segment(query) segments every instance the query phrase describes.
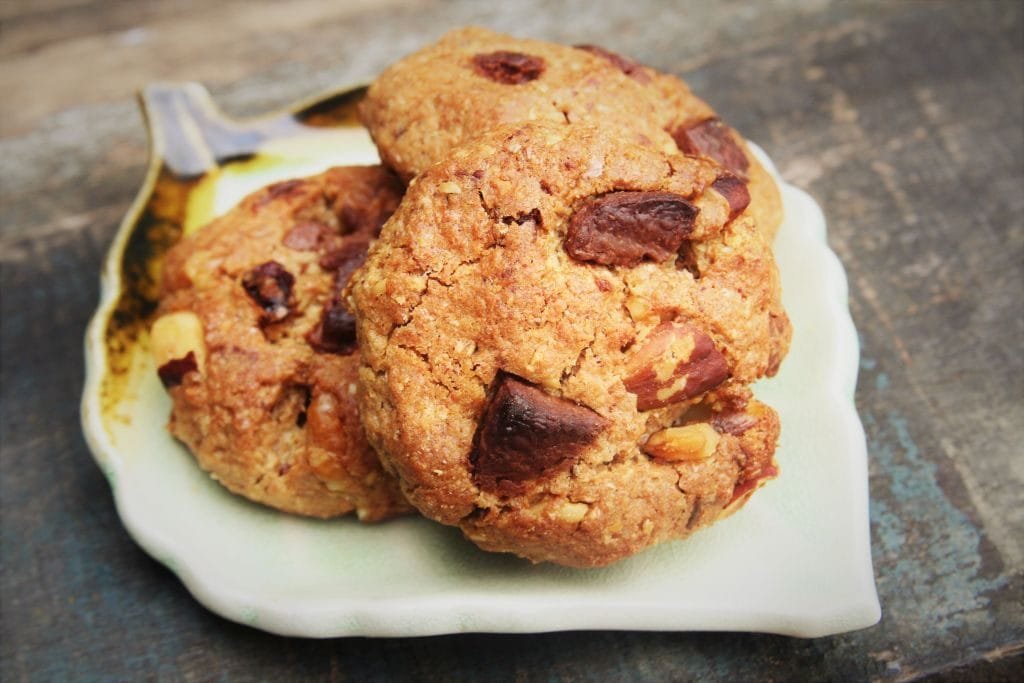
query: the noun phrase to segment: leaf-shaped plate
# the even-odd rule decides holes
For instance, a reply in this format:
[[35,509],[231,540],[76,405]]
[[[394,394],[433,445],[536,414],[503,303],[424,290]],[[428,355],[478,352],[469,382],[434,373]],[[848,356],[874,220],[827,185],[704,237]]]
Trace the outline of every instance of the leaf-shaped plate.
[[353,114],[362,88],[327,94],[275,115],[249,121],[228,121],[197,83],[146,87],[141,98],[150,132],[151,161],[144,185],[114,240],[103,269],[101,301],[86,336],[87,380],[82,403],[83,429],[96,460],[110,482],[121,519],[141,547],[176,573],[199,601],[225,617],[276,633],[317,637],[352,635],[403,636],[466,632],[532,632],[579,629],[764,631],[801,636],[819,636],[869,626],[880,618],[870,556],[865,438],[852,401],[858,366],[858,340],[848,311],[846,275],[826,243],[824,216],[809,195],[781,181],[786,218],[775,243],[787,305],[795,330],[791,352],[777,377],[758,384],[756,394],[779,411],[784,425],[778,457],[783,472],[735,515],[683,542],[666,544],[602,570],[572,570],[481,552],[454,530],[414,516],[372,526],[347,518],[324,522],[282,514],[229,494],[199,469],[191,455],[164,429],[171,405],[152,368],[146,329],[154,307],[162,254],[184,232],[194,230],[256,188],[281,179],[320,172],[332,165],[377,162],[376,150]]

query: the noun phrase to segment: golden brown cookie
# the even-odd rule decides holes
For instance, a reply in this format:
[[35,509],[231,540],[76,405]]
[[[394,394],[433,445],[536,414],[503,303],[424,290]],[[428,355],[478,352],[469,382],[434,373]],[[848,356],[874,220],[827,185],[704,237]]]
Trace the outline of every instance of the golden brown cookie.
[[515,38],[485,29],[469,27],[450,31],[437,43],[412,54],[390,67],[371,85],[359,112],[375,141],[385,162],[408,180],[445,156],[451,148],[499,124],[532,121],[559,123],[588,122],[608,127],[619,135],[666,152],[676,151],[713,158],[736,176],[749,183],[752,200],[748,209],[758,226],[773,238],[782,220],[781,200],[775,182],[747,147],[743,139],[681,81],[597,46],[570,47],[541,41]]
[[750,399],[749,382],[775,372],[790,336],[771,249],[743,210],[748,199],[744,185],[710,161],[622,141],[607,130],[584,125],[534,123],[500,127],[459,148],[412,180],[402,203],[349,285],[362,355],[360,409],[368,437],[409,498],[426,516],[460,528],[483,548],[574,566],[601,566],[663,541],[682,537],[741,504],[758,484],[773,475],[778,422],[773,410]]
[[160,376],[174,402],[168,429],[191,449],[201,466],[231,491],[281,510],[320,518],[356,512],[360,520],[375,521],[410,510],[393,479],[383,471],[363,435],[355,401],[358,360],[352,316],[339,298],[340,289],[365,257],[367,246],[401,199],[401,182],[381,167],[334,168],[318,176],[276,183],[245,198],[236,208],[174,246],[166,255],[162,299],[150,334]]

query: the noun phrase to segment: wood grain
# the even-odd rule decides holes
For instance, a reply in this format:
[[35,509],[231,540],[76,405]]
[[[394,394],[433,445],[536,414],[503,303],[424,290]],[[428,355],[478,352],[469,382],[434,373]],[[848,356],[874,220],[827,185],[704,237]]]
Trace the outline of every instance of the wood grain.
[[[570,1],[557,3],[399,2],[245,2],[48,0],[0,3],[0,186],[0,675],[4,681],[53,680],[620,680],[1008,680],[1024,666],[1024,458],[1024,360],[1024,5],[1016,0],[900,2],[797,0],[765,2]],[[139,550],[118,522],[107,484],[86,450],[78,424],[83,329],[98,299],[98,272],[104,251],[143,178],[147,143],[132,91],[153,80],[202,80],[229,113],[254,115],[332,86],[368,79],[391,61],[454,26],[471,23],[569,43],[598,43],[679,74],[776,160],[784,176],[814,194],[829,218],[830,242],[849,270],[851,307],[863,344],[857,404],[867,431],[871,465],[873,555],[883,610],[882,623],[864,631],[811,641],[753,634],[569,633],[522,636],[470,635],[418,639],[310,641],[282,639],[226,622],[197,605],[173,575]]]

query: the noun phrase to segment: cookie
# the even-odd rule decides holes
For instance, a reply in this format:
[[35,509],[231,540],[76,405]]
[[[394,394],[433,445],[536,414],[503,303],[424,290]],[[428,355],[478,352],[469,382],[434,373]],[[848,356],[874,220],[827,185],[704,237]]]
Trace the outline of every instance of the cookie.
[[744,210],[747,200],[745,186],[713,162],[623,141],[606,129],[577,124],[532,123],[500,127],[459,148],[412,180],[402,203],[350,283],[347,300],[356,317],[361,354],[359,405],[367,436],[414,505],[429,518],[461,527],[466,536],[488,550],[512,552],[533,560],[580,567],[605,565],[662,541],[683,537],[742,504],[757,485],[774,475],[778,422],[773,410],[752,400],[748,383],[775,372],[789,342],[790,324],[781,306],[777,270],[768,244]]
[[399,180],[381,167],[334,168],[318,176],[276,183],[245,198],[236,208],[175,245],[165,256],[162,299],[150,334],[158,372],[173,401],[169,430],[193,452],[200,465],[225,487],[256,502],[301,515],[331,517],[355,511],[362,521],[380,520],[410,510],[393,479],[384,472],[362,433],[355,400],[358,361],[352,316],[338,296],[341,288],[365,256],[367,246],[400,201],[402,190]]
[[615,129],[619,135],[669,153],[676,151],[712,158],[749,185],[751,200],[748,211],[767,236],[774,237],[782,220],[781,200],[775,182],[736,132],[720,119],[711,107],[692,93],[683,81],[596,46],[571,47],[534,40],[519,39],[481,28],[463,28],[449,32],[439,42],[410,55],[387,69],[370,87],[359,111],[385,162],[408,180],[445,156],[451,148],[499,124],[532,121],[559,123],[589,122]]

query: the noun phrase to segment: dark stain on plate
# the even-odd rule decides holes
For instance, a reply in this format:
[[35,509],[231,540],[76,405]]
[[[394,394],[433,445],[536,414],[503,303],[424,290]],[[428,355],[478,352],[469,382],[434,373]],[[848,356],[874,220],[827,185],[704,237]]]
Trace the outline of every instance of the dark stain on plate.
[[318,128],[360,126],[355,109],[365,93],[365,87],[331,93],[273,115],[247,121],[232,121],[219,112],[206,89],[195,83],[150,85],[140,93],[140,102],[150,138],[150,165],[160,167],[154,178],[139,191],[144,198],[137,211],[126,219],[128,235],[120,259],[121,291],[109,317],[105,333],[107,368],[101,387],[101,408],[105,418],[124,419],[115,412],[127,393],[136,345],[147,329],[159,302],[161,265],[166,251],[182,237],[190,195],[209,172],[254,160],[265,142]]

